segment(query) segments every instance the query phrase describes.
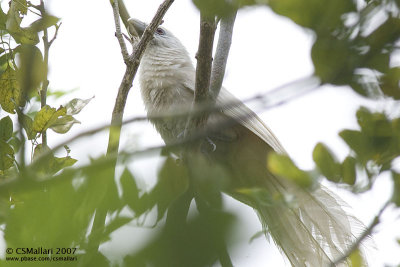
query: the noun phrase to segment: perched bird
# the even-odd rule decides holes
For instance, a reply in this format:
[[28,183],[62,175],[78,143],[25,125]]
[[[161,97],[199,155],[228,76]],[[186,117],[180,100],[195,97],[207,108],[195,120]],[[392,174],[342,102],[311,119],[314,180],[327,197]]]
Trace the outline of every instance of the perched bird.
[[[285,150],[271,131],[258,116],[226,90],[223,87],[217,99],[217,107],[229,103],[236,103],[208,116],[207,125],[218,125],[227,120],[233,122],[227,127],[214,127],[207,139],[213,147],[207,153],[213,164],[219,164],[228,170],[230,178],[226,193],[255,209],[265,229],[293,266],[329,266],[348,249],[355,238],[352,233],[352,225],[358,223],[357,219],[347,214],[342,207],[343,201],[321,185],[313,191],[309,191],[286,179],[279,178],[270,173],[266,166],[266,158],[271,151],[284,154]],[[150,119],[166,144],[173,144],[184,132],[187,118],[171,117],[163,119],[151,119],[152,115],[167,114],[190,108],[193,101],[195,84],[195,69],[185,47],[172,33],[163,27],[158,27],[141,60],[139,74],[142,97]],[[268,196],[289,195],[293,198],[291,204],[284,201],[277,201],[270,204],[261,203],[245,194],[241,194],[240,188],[262,188]],[[132,18],[128,21],[136,30],[138,34],[142,35],[147,24]]]

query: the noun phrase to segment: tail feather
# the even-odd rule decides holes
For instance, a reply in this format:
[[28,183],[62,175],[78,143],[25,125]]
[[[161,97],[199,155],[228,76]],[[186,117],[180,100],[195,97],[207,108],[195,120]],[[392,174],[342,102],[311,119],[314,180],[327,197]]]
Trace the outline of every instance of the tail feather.
[[[251,206],[257,211],[261,221],[267,233],[271,236],[278,247],[286,256],[292,265],[298,267],[330,266],[336,259],[343,255],[356,239],[351,231],[357,228],[362,229],[362,223],[354,217],[348,214],[343,208],[347,206],[340,198],[322,186],[315,191],[311,192],[294,185],[287,181],[273,177],[272,179],[268,179],[268,183],[265,187],[269,196],[279,200],[272,200],[272,203],[265,203],[251,199],[243,195],[235,195],[235,197]],[[285,202],[280,198],[275,196],[284,196]]]

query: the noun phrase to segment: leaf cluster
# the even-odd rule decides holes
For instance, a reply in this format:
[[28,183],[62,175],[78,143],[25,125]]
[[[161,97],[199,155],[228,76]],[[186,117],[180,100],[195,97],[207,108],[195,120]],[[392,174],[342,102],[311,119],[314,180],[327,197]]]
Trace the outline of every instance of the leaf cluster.
[[[229,176],[225,169],[209,162],[205,154],[190,153],[184,165],[169,154],[159,170],[156,185],[150,189],[142,187],[134,171],[127,167],[131,154],[122,152],[118,155],[94,158],[87,164],[75,166],[76,160],[71,157],[67,145],[65,157],[59,157],[44,143],[38,140],[50,130],[60,134],[66,134],[77,121],[74,117],[91,101],[74,98],[65,105],[57,107],[46,104],[30,113],[26,111],[29,102],[34,102],[47,86],[47,66],[44,55],[38,47],[41,35],[46,30],[58,27],[59,19],[46,13],[43,6],[35,6],[24,0],[12,0],[7,11],[0,10],[1,47],[0,52],[0,102],[2,115],[0,122],[0,225],[4,225],[4,237],[9,247],[76,247],[80,250],[79,265],[109,266],[113,264],[98,250],[100,245],[112,240],[112,235],[124,227],[146,227],[153,230],[153,236],[140,248],[130,252],[121,262],[120,266],[210,266],[223,258],[232,240],[235,216],[223,210],[222,193],[227,189]],[[238,8],[259,5],[267,6],[276,13],[313,32],[315,40],[311,53],[316,76],[324,83],[350,86],[355,92],[372,99],[379,97],[400,99],[399,66],[393,65],[393,58],[398,49],[400,21],[398,17],[400,2],[392,0],[368,1],[362,4],[345,0],[330,1],[326,0],[241,0],[231,1],[221,0],[205,1],[192,0],[208,16],[225,17]],[[266,165],[274,175],[287,179],[308,190],[313,188],[321,177],[355,192],[367,191],[383,172],[391,172],[394,188],[391,201],[400,206],[400,175],[394,164],[400,155],[400,118],[361,107],[356,113],[359,129],[342,130],[339,135],[349,148],[349,155],[341,161],[326,144],[319,143],[315,147],[312,155],[316,168],[310,171],[302,170],[286,155],[269,154]],[[287,205],[286,196],[270,195],[260,188],[240,188],[239,192],[263,205]],[[24,153],[25,140],[32,141],[32,163],[22,166],[17,153]],[[39,18],[27,27],[22,27],[21,22],[31,11],[40,12]],[[362,266],[362,260],[357,249],[349,257],[354,266]],[[380,11],[386,17],[381,24],[371,26],[372,17]],[[198,211],[194,216],[188,212],[194,200]],[[116,166],[123,166],[122,175],[117,175]],[[45,220],[25,220],[39,217]]]
[[[12,0],[9,4],[9,10],[3,11],[0,7],[0,35],[1,39],[0,60],[0,111],[7,115],[1,117],[1,130],[4,134],[1,140],[0,173],[0,180],[9,177],[9,173],[22,170],[24,162],[17,163],[16,156],[19,152],[24,154],[25,140],[31,140],[33,152],[31,156],[34,161],[44,150],[48,151],[47,143],[38,144],[39,137],[46,135],[46,131],[50,129],[59,134],[66,134],[74,124],[81,123],[73,116],[79,113],[90,100],[73,99],[64,106],[56,108],[45,104],[48,83],[47,76],[48,63],[38,46],[42,45],[38,36],[45,34],[47,39],[47,30],[55,28],[55,37],[50,41],[43,37],[44,53],[48,53],[49,46],[55,39],[60,23],[60,19],[47,13],[44,7],[44,2],[36,6],[26,0]],[[48,162],[48,166],[43,166],[42,169],[54,173],[76,162],[68,156],[63,158],[52,157]],[[32,20],[34,16],[39,17],[27,27],[20,26],[24,19],[28,17]],[[38,111],[34,109],[38,94],[42,100],[41,107]],[[30,105],[30,112],[26,111]]]

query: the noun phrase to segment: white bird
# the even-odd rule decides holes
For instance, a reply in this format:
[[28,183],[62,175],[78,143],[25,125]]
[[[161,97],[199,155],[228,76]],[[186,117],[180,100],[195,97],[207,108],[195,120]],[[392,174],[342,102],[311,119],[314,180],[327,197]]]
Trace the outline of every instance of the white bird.
[[[210,164],[219,164],[229,171],[230,180],[226,193],[254,208],[257,212],[264,228],[293,266],[330,266],[335,260],[345,253],[355,239],[352,233],[352,225],[362,225],[358,220],[344,211],[345,202],[321,185],[313,191],[309,191],[286,179],[279,178],[270,173],[266,167],[266,158],[271,151],[283,154],[287,153],[271,131],[258,116],[226,90],[222,88],[217,100],[217,105],[237,103],[234,107],[232,106],[208,117],[207,124],[215,126],[227,120],[234,121],[233,125],[213,131],[209,136],[216,150],[209,152]],[[145,52],[140,64],[140,83],[142,96],[148,115],[175,113],[189,108],[193,101],[195,82],[195,69],[184,46],[172,33],[160,26],[156,31]],[[150,120],[167,144],[174,143],[184,131],[187,119],[177,116],[164,119]],[[271,203],[263,203],[241,192],[242,188],[262,188]],[[135,28],[139,35],[142,35],[147,24],[132,18],[128,21]],[[277,196],[283,197],[288,195],[294,199],[290,203],[273,199]]]

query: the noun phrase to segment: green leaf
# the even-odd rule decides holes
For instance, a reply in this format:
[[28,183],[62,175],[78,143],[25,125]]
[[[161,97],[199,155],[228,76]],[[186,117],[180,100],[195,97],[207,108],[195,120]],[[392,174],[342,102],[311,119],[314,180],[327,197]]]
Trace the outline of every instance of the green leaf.
[[367,42],[370,47],[370,54],[379,53],[383,49],[389,44],[394,43],[400,38],[400,19],[389,15],[385,22],[379,26],[376,30],[369,35],[366,39]]
[[48,28],[57,24],[60,20],[58,17],[46,14],[45,16],[33,22],[29,27],[33,31],[38,32]]
[[370,55],[366,62],[366,67],[377,70],[383,73],[386,73],[388,70],[390,66],[390,53],[386,52],[386,51],[381,53],[374,51],[373,51],[369,53]]
[[158,215],[157,222],[163,218],[165,212],[172,202],[185,192],[187,191],[189,185],[187,169],[182,166],[176,164],[175,160],[171,158],[167,158],[167,159],[159,173],[158,177],[158,181],[156,185],[153,190],[149,193],[150,203],[156,203],[158,208]]
[[2,75],[11,64],[10,61],[11,60],[15,57],[14,56],[13,50],[11,51],[10,51],[1,55],[0,58],[0,75]]
[[26,14],[26,10],[27,6],[23,4],[22,5],[19,0],[17,1],[11,1],[10,9],[7,14],[6,29],[11,35],[17,43],[24,44],[36,45],[39,41],[39,37],[38,37],[37,33],[28,28],[24,28],[20,27],[22,19],[21,14]]
[[399,100],[400,98],[400,84],[399,86],[400,80],[400,67],[396,67],[392,68],[381,77],[381,88],[384,93],[388,96],[392,97],[397,100]]
[[54,162],[50,162],[53,164],[50,164],[50,171],[51,173],[55,173],[67,167],[73,166],[77,161],[77,160],[72,158],[69,156],[65,157],[59,158],[58,157],[54,157]]
[[14,114],[16,106],[24,106],[25,103],[21,97],[21,92],[18,81],[17,83],[15,69],[14,71],[11,67],[7,67],[6,71],[1,74],[0,79],[0,105],[6,112]]
[[75,123],[80,123],[80,122],[70,115],[66,115],[59,118],[52,124],[51,124],[50,128],[54,131],[61,134],[67,133]]
[[20,117],[22,121],[22,125],[26,132],[28,139],[28,140],[32,140],[36,138],[37,132],[36,133],[33,129],[33,122],[32,118],[31,118],[25,114],[19,114]]
[[13,3],[15,3],[15,7],[17,11],[19,11],[22,15],[26,15],[28,10],[28,5],[26,0],[12,0]]
[[220,17],[224,17],[232,13],[237,7],[232,1],[220,0],[192,0],[195,6],[207,17],[212,17],[216,16]]
[[7,31],[11,33],[13,32],[17,32],[20,28],[20,26],[22,19],[20,16],[20,13],[18,7],[19,6],[17,2],[16,4],[16,1],[11,1],[10,3],[10,7],[7,13],[6,28]]
[[43,144],[37,144],[39,145],[35,146],[33,156],[32,156],[34,161],[43,156],[45,156],[49,157],[46,161],[49,161],[50,157],[54,157],[53,156],[53,153],[51,153],[50,148],[47,146],[41,145]]
[[283,196],[280,192],[276,192],[276,194],[272,195],[270,191],[268,191],[263,188],[256,187],[252,188],[240,188],[236,190],[239,194],[244,195],[249,198],[256,202],[258,206],[274,206],[282,204],[285,200],[285,196]]
[[0,140],[0,171],[3,171],[8,169],[13,166],[13,164],[15,160],[14,155],[14,151],[12,147],[4,141]]
[[350,254],[349,259],[352,267],[360,267],[365,266],[363,258],[360,253],[359,249],[356,249]]
[[352,44],[346,40],[341,40],[331,36],[327,37],[323,36],[317,39],[312,48],[311,55],[315,70],[315,74],[320,78],[323,83],[330,83],[340,85],[349,84],[353,79],[354,70],[359,64],[359,59],[356,55],[355,51],[352,50],[353,44]]
[[[222,208],[222,197],[221,192],[225,191],[229,186],[230,173],[223,165],[210,161],[210,160],[206,153],[200,152],[201,150],[192,149],[186,158],[185,166],[191,181],[192,186],[197,195],[197,203],[201,202],[206,204],[215,208],[219,207]],[[171,161],[175,162],[172,158]]]
[[123,173],[121,177],[120,181],[122,188],[122,198],[134,212],[138,215],[142,214],[144,211],[139,199],[139,190],[135,181],[135,179],[129,170],[129,169],[126,168]]
[[373,149],[372,150],[370,139],[362,133],[358,131],[352,130],[344,130],[339,133],[340,136],[355,153],[356,151],[356,153],[358,157],[361,161],[361,163],[365,165],[366,163],[372,156],[371,156]]
[[117,218],[112,220],[105,228],[104,233],[107,237],[108,236],[115,231],[119,229],[123,226],[127,224],[132,221],[132,218],[130,217],[117,217]]
[[9,143],[13,148],[15,153],[18,152],[22,144],[22,142],[18,137],[18,132],[14,132],[12,138],[8,141],[8,145]]
[[356,114],[358,123],[362,130],[362,132],[372,137],[390,137],[392,134],[391,128],[391,124],[384,113],[371,113],[366,107],[360,107]]
[[6,26],[7,16],[2,9],[0,5],[0,30],[6,30]]
[[310,187],[313,183],[313,179],[310,175],[303,171],[298,168],[288,156],[274,153],[270,153],[268,157],[267,162],[268,169],[275,175],[288,179],[303,187]]
[[[39,159],[43,160],[42,161],[41,164],[37,166],[36,172],[40,173],[49,174],[54,174],[63,169],[67,167],[69,167],[73,165],[78,161],[68,156],[60,158],[54,156],[49,147],[40,144],[35,147],[33,156],[33,160],[35,161]],[[44,157],[46,158],[41,158]]]
[[0,121],[0,141],[2,141],[6,142],[12,137],[13,129],[13,124],[11,118],[8,116],[3,118]]
[[35,45],[39,43],[39,38],[37,33],[28,28],[20,28],[16,31],[10,32],[10,33],[17,43],[27,45]]
[[218,261],[221,249],[225,247],[230,240],[237,238],[234,231],[235,221],[236,218],[230,214],[218,211],[209,211],[196,216],[190,216],[191,218],[183,221],[178,218],[170,218],[171,223],[171,227],[165,227],[148,242],[138,251],[124,258],[124,262],[123,266],[152,266],[156,267],[169,266],[192,266],[194,267],[218,265]]
[[50,106],[46,105],[37,113],[33,121],[32,129],[36,132],[43,132],[53,125],[57,120],[60,117],[66,115],[66,110],[64,107],[60,107],[57,111],[55,108],[51,108]]
[[32,92],[38,89],[42,81],[43,81],[46,69],[46,65],[44,64],[43,59],[42,53],[39,48],[33,45],[23,44],[19,46],[14,50],[20,55],[21,66],[17,73],[20,84],[22,90],[26,96]]
[[313,159],[321,173],[329,180],[335,182],[339,182],[341,177],[341,171],[340,166],[331,152],[324,144],[320,143],[318,143],[315,147],[313,153]]
[[87,99],[84,100],[76,98],[72,100],[65,105],[66,110],[66,114],[71,115],[75,115],[79,113],[94,97]]
[[350,185],[354,185],[356,180],[356,163],[357,163],[356,159],[350,156],[348,156],[343,162],[341,166],[343,182]]
[[333,2],[329,0],[284,0],[286,1],[278,0],[269,0],[268,4],[275,13],[285,16],[289,18],[301,26],[310,28],[318,32],[325,31],[323,32],[328,32],[342,25],[342,18],[344,14],[356,11],[356,7],[353,1],[343,0],[338,0]]

